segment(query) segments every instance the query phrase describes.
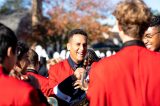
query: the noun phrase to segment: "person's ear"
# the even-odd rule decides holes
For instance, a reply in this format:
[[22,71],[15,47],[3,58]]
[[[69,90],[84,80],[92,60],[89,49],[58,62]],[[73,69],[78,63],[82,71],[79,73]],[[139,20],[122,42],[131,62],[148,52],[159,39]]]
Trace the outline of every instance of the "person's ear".
[[9,57],[13,55],[12,48],[10,46],[7,50],[7,56]]
[[67,49],[69,52],[70,48],[70,43],[67,43]]

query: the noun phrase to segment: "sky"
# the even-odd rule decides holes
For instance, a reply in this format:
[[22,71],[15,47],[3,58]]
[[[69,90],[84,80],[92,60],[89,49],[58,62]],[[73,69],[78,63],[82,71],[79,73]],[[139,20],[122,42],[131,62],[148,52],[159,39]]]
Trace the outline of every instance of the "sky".
[[144,0],[147,5],[154,10],[156,10],[160,11],[160,0]]
[[[158,10],[160,12],[160,0],[144,0],[144,1],[148,5],[148,7],[150,7],[152,10]],[[104,22],[102,21],[102,23],[106,23],[110,25],[114,25],[114,22],[116,22],[114,21],[114,17],[112,15],[109,16],[108,19],[104,20]],[[6,0],[0,0],[0,8]],[[112,0],[113,4],[115,4],[121,0]],[[27,0],[26,0],[27,1]],[[46,7],[45,7],[46,8]],[[108,23],[109,22],[109,23]]]
[[[147,5],[147,6],[153,10],[158,10],[160,13],[160,0],[144,0],[144,1]],[[115,24],[115,17],[111,15],[107,18],[108,19],[102,20],[101,21],[102,24],[106,24],[111,25],[111,26]],[[113,4],[115,4],[119,2],[121,0],[112,0],[113,2]]]
[[[156,9],[160,11],[160,0],[144,0],[146,4],[150,7],[155,10]],[[0,6],[4,4],[3,3],[7,0],[0,0]],[[113,2],[118,2],[120,0],[113,0]]]
[[0,8],[2,6],[5,0],[0,0]]

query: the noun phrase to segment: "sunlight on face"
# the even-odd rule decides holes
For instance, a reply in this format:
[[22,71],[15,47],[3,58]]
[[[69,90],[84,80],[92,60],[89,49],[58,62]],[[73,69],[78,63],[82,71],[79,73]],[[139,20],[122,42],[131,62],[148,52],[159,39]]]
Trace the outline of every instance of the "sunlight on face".
[[74,62],[77,63],[81,62],[84,58],[87,50],[87,37],[83,35],[79,34],[75,34],[71,39],[68,44],[68,50],[70,50],[70,55]]
[[159,30],[155,27],[149,27],[146,31],[143,37],[143,40],[147,48],[151,50],[152,51],[159,51],[160,45],[160,31],[157,31]]

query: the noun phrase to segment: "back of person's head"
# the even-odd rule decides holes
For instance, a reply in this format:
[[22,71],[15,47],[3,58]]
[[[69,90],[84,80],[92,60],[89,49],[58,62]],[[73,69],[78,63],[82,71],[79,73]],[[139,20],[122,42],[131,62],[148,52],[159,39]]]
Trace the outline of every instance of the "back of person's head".
[[71,31],[68,33],[68,42],[74,35],[78,34],[88,37],[87,33],[83,30],[81,29],[75,29]]
[[38,58],[38,54],[32,49],[29,49],[28,54],[28,58],[30,65],[35,66],[33,67],[37,66],[37,65],[39,62]]
[[118,4],[113,14],[114,14],[114,15],[118,21],[118,23],[121,27],[125,34],[126,34],[134,38],[141,38],[143,35],[145,30],[148,28],[149,24],[149,23],[151,16],[152,15],[150,10],[142,0],[125,0],[127,1],[123,1]]
[[20,60],[21,60],[26,53],[28,52],[29,48],[27,44],[23,41],[18,41],[17,48],[18,56],[17,56],[19,61]]
[[5,58],[7,55],[7,51],[9,47],[13,48],[11,49],[13,53],[16,53],[17,42],[17,38],[13,31],[11,29],[4,25],[0,23],[0,64],[2,64],[3,63]]

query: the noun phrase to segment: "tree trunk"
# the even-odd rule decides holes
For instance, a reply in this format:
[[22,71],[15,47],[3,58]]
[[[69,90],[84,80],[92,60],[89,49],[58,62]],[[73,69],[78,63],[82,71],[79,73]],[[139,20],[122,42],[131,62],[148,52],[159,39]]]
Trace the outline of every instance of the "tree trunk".
[[42,16],[42,0],[32,0],[32,27],[33,27],[37,25],[41,22]]

